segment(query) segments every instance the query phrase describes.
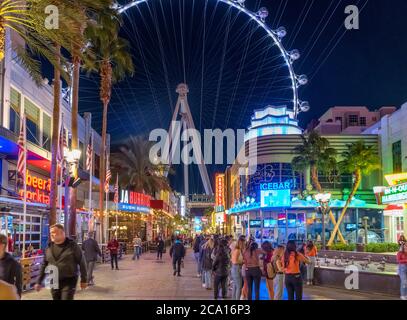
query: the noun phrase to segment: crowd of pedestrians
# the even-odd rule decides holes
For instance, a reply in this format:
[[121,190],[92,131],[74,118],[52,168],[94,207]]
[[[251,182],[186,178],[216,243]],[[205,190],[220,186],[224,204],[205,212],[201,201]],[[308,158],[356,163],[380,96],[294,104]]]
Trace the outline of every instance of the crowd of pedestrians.
[[[237,300],[260,300],[260,285],[263,277],[270,300],[282,300],[285,286],[288,300],[301,300],[303,284],[313,285],[315,258],[317,254],[317,248],[311,240],[297,249],[296,241],[288,241],[287,246],[279,245],[274,249],[270,242],[266,241],[259,247],[258,243],[251,236],[248,240],[243,234],[236,240],[232,236],[210,235],[197,235],[194,240],[192,246],[196,264],[197,277],[202,281],[202,287],[208,290],[213,290],[214,300],[219,298]],[[230,298],[227,292],[231,289]]]

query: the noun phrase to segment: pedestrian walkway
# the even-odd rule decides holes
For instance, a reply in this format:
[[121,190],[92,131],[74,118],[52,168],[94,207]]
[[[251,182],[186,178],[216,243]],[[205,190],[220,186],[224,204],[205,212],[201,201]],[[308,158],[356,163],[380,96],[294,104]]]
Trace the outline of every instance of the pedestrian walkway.
[[[147,253],[143,254],[137,262],[131,259],[132,255],[126,255],[119,263],[119,270],[111,270],[110,264],[97,265],[94,275],[96,285],[83,290],[78,289],[75,299],[80,300],[204,300],[213,299],[213,292],[203,288],[200,280],[196,275],[196,267],[194,257],[191,249],[187,249],[187,255],[185,259],[184,267],[181,271],[181,277],[173,276],[171,260],[167,251],[163,256],[163,260],[157,262],[155,254]],[[398,297],[389,297],[378,295],[352,292],[323,287],[304,287],[304,300],[363,300],[396,299]],[[52,298],[48,289],[44,289],[39,292],[31,291],[23,294],[23,300],[47,300]],[[260,298],[264,300],[269,299],[264,281],[262,281]]]

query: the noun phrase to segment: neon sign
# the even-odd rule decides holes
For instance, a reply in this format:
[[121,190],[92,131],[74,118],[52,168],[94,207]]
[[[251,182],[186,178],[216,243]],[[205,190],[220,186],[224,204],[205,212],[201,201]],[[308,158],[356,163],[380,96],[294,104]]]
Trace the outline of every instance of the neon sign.
[[120,204],[137,205],[146,207],[150,207],[150,202],[151,196],[140,193],[135,192],[126,190],[121,190]]
[[223,211],[225,206],[224,195],[224,183],[225,175],[223,174],[217,174],[215,178],[216,184],[215,200],[216,206],[216,211],[219,212]]
[[407,183],[405,183],[386,188],[384,190],[384,194],[382,197],[382,203],[403,202],[407,202]]
[[[34,176],[30,174],[29,169],[26,172],[26,183],[27,187],[26,196],[28,200],[49,205],[50,201],[50,196],[49,198],[50,191],[51,179],[44,179]],[[24,196],[24,189],[19,189],[18,193],[21,198],[25,197]]]

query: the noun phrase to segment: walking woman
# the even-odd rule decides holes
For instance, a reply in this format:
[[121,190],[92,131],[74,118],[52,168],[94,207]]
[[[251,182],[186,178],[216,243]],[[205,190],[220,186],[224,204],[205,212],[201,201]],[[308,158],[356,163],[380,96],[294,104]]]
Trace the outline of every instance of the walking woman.
[[260,284],[261,280],[262,272],[260,268],[260,260],[259,255],[264,254],[264,250],[258,249],[258,245],[256,242],[252,242],[249,247],[244,253],[243,257],[246,270],[245,269],[246,278],[248,289],[248,301],[253,299],[252,295],[253,283],[255,287],[255,300],[259,300],[260,292]]
[[288,300],[294,300],[294,295],[296,300],[302,300],[303,289],[303,285],[302,278],[300,272],[300,262],[309,263],[309,260],[302,254],[296,251],[296,245],[295,241],[291,240],[287,242],[287,246],[283,257],[282,258],[282,262],[284,266],[285,278],[285,284],[287,291],[288,296]]
[[283,245],[279,245],[274,251],[273,253],[272,262],[275,266],[277,271],[276,276],[273,282],[274,282],[274,292],[275,294],[274,299],[277,300],[282,300],[283,296],[284,288],[284,266],[282,262],[282,257],[284,256],[285,248]]
[[271,243],[267,241],[266,241],[262,244],[262,248],[265,253],[263,257],[263,265],[264,273],[266,277],[266,284],[269,296],[269,300],[273,300],[274,298],[274,293],[273,278],[270,278],[267,271],[267,265],[272,262],[273,253],[273,249]]
[[407,243],[404,243],[400,250],[397,254],[398,269],[398,273],[400,278],[400,298],[403,300],[407,300]]
[[305,254],[307,258],[308,258],[310,263],[306,265],[307,269],[307,285],[313,285],[314,275],[314,270],[316,262],[317,250],[317,249],[313,242],[311,240],[307,242],[307,245],[305,249]]
[[246,244],[245,242],[245,238],[241,236],[235,245],[232,251],[231,259],[232,265],[231,272],[231,276],[233,281],[232,294],[232,300],[240,300],[242,288],[242,274],[241,276],[243,261],[243,255],[245,248]]
[[202,259],[201,257],[202,265],[202,270],[204,279],[204,283],[203,285],[207,290],[211,290],[213,281],[212,280],[212,272],[213,260],[211,256],[214,248],[214,240],[210,238],[209,238],[202,247]]
[[214,299],[217,300],[219,295],[219,290],[221,286],[222,290],[222,298],[225,299],[227,295],[226,289],[226,283],[229,272],[229,268],[230,260],[229,253],[227,247],[227,240],[220,240],[219,244],[213,264],[213,270],[215,274],[214,285]]

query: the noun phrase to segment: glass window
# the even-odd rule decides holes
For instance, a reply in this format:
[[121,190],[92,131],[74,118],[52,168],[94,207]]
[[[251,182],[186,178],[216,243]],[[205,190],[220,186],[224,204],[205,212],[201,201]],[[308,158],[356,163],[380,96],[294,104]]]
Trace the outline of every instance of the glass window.
[[360,117],[360,126],[366,126],[366,117]]
[[10,130],[15,133],[18,134],[20,129],[19,122],[20,124],[20,118],[19,116],[21,108],[21,94],[17,91],[15,89],[11,88],[10,97],[10,111],[9,118],[10,126]]
[[349,115],[349,124],[347,125],[352,126],[358,126],[358,115]]
[[51,117],[44,113],[43,114],[43,132],[42,136],[43,140],[43,148],[49,151],[51,151]]
[[402,171],[402,158],[401,145],[401,141],[396,141],[398,142],[393,143],[392,148],[393,169],[393,173],[401,173]]
[[27,117],[27,140],[28,140],[35,144],[39,145],[39,138],[40,132],[39,127],[40,109],[33,104],[30,100],[26,99],[24,101],[24,106],[25,114]]

